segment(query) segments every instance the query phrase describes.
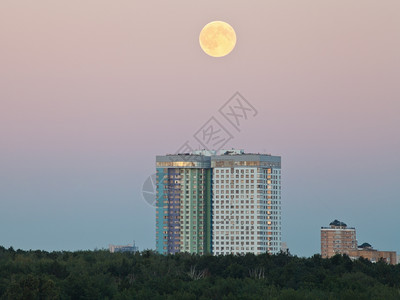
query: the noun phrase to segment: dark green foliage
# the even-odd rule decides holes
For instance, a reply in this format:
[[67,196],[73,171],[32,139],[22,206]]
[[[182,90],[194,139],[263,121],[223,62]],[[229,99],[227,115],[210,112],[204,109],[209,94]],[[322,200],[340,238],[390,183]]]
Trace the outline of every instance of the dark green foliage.
[[301,258],[284,254],[272,255],[265,254],[257,256],[250,254],[239,256],[215,256],[207,255],[203,256],[191,255],[186,253],[163,256],[148,250],[141,253],[118,253],[112,254],[105,250],[95,251],[63,252],[27,251],[8,249],[0,246],[0,299],[130,299],[194,299],[198,300],[213,299],[278,299],[400,299],[400,265],[394,266],[379,262],[374,264],[364,259],[352,262],[348,256],[336,256],[330,259],[322,259],[320,255],[315,255],[310,258]]

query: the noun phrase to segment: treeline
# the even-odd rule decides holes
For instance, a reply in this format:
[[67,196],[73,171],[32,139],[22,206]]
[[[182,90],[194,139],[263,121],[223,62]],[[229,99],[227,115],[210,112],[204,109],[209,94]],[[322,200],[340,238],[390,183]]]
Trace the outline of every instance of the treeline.
[[322,259],[319,254],[309,258],[301,258],[284,254],[275,255],[215,256],[201,256],[186,254],[163,256],[150,251],[132,254],[128,253],[118,253],[112,254],[105,250],[93,251],[65,252],[26,251],[0,248],[0,299],[172,299],[291,299],[400,299],[400,265],[394,266],[379,262],[374,264],[364,259],[352,262],[348,256],[336,256],[330,259]]

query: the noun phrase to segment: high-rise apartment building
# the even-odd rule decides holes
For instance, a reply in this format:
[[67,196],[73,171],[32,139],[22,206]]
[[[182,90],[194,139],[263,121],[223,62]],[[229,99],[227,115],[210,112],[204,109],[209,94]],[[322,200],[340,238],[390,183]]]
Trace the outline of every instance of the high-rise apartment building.
[[330,227],[321,227],[321,256],[324,258],[329,258],[337,254],[345,254],[349,255],[350,251],[357,250],[356,232],[355,228],[349,228],[345,223],[335,220],[330,223]]
[[267,252],[276,253],[280,252],[281,238],[281,157],[259,154],[246,154],[240,150],[227,151],[221,155],[212,157],[211,165],[213,170],[212,199],[212,250],[214,255],[225,254],[239,254],[250,253],[259,254]]
[[161,156],[157,156],[156,161],[157,170],[156,231],[156,251],[163,254],[182,252],[202,254],[209,253],[218,254],[271,253],[279,253],[281,243],[281,157],[262,154],[247,154],[240,150],[224,150],[218,155],[210,151],[196,151],[192,153]]
[[156,195],[156,251],[163,254],[182,252],[186,252],[200,254],[211,253],[211,157],[200,154],[179,154],[175,155],[157,156],[156,161],[156,178],[157,182]]

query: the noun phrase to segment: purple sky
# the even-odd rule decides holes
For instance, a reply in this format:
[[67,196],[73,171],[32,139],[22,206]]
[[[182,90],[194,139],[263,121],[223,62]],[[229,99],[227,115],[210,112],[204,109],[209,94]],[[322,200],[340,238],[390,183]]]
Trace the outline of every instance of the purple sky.
[[[336,218],[356,228],[359,242],[368,242],[378,249],[400,251],[399,229],[400,135],[400,4],[399,0],[301,1],[110,1],[25,1],[3,0],[0,4],[0,245],[26,249],[69,250],[107,247],[109,243],[123,244],[135,240],[140,249],[155,247],[155,210],[142,200],[141,191],[143,181],[154,172],[155,155],[175,152],[180,145],[194,134],[237,90],[257,108],[258,115],[244,124],[239,133],[232,130],[234,138],[228,146],[242,148],[249,152],[265,152],[282,156],[283,190],[283,239],[294,254],[308,256],[320,251],[320,229]],[[214,20],[224,20],[236,29],[237,43],[232,53],[222,58],[213,58],[204,54],[198,45],[198,35],[204,24]]]

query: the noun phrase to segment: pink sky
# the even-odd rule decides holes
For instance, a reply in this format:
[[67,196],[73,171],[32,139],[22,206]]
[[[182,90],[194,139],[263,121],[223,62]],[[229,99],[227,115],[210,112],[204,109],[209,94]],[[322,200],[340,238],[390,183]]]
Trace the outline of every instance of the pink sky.
[[[400,241],[395,239],[400,223],[398,216],[400,153],[400,2],[396,0],[378,1],[188,1],[20,1],[2,0],[0,7],[0,245],[25,248],[66,249],[89,249],[136,240],[140,248],[153,248],[155,243],[154,210],[141,199],[140,189],[144,179],[153,172],[155,155],[173,152],[200,128],[234,92],[239,91],[257,108],[259,115],[245,124],[229,146],[281,155],[283,167],[283,237],[294,254],[311,255],[319,251],[319,228],[337,218],[356,228],[360,242],[368,242],[379,249],[400,251]],[[236,31],[238,44],[230,55],[219,59],[204,55],[198,44],[198,35],[203,25],[214,20],[222,20],[231,24]],[[304,245],[303,234],[308,243]]]

